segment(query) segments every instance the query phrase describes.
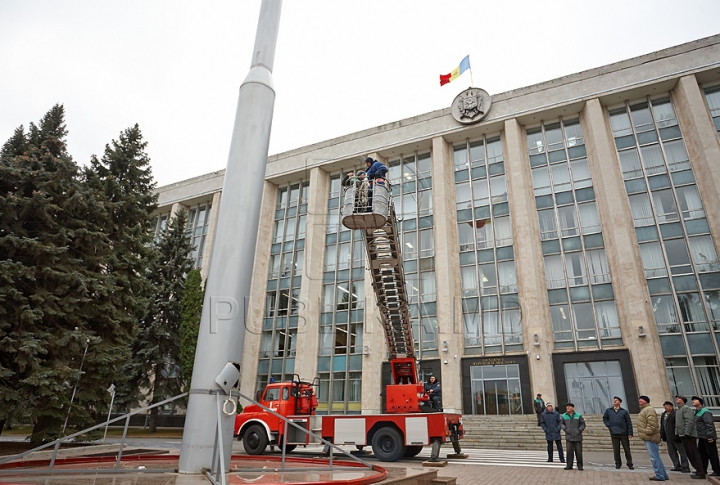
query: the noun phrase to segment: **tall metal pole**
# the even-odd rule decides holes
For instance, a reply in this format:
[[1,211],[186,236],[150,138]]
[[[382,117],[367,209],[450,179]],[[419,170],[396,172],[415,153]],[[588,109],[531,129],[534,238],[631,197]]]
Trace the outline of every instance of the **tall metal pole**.
[[[217,429],[216,394],[222,392],[214,380],[228,362],[241,362],[246,328],[246,310],[250,289],[266,167],[275,95],[272,79],[272,73],[282,0],[262,0],[250,71],[240,88],[235,122],[219,211],[211,264],[208,275],[183,438],[179,463],[180,473],[197,473],[212,466],[213,449]],[[230,464],[234,417],[223,414],[221,420],[223,443],[224,463]]]

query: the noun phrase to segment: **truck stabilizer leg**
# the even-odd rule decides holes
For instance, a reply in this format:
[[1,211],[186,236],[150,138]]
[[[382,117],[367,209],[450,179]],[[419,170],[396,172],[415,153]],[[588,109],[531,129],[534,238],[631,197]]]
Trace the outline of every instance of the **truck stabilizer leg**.
[[464,459],[469,458],[467,454],[462,453],[460,446],[459,439],[459,433],[457,427],[453,427],[450,436],[451,440],[455,453],[453,454],[448,454],[447,457],[449,459]]
[[442,467],[447,466],[447,461],[439,459],[439,456],[442,443],[440,439],[436,438],[432,440],[431,447],[431,456],[430,460],[424,461],[423,464],[424,467]]

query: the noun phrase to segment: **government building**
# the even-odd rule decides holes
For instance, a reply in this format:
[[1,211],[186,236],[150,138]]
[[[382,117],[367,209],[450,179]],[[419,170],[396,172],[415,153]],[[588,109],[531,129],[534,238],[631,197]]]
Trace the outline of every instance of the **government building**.
[[[443,409],[468,415],[531,414],[536,393],[554,403],[574,402],[581,414],[600,414],[620,395],[631,412],[638,412],[638,395],[648,395],[656,406],[676,394],[701,395],[709,408],[720,408],[720,39],[717,35],[624,61],[495,95],[482,119],[474,123],[459,122],[449,107],[268,157],[251,293],[247,297],[248,325],[242,357],[241,392],[252,396],[270,380],[318,379],[319,414],[379,413],[384,409],[383,389],[390,379],[385,338],[367,264],[363,236],[340,225],[344,173],[364,169],[367,155],[386,164],[395,208],[416,351],[422,381],[435,374],[443,386]],[[225,171],[219,171],[159,188],[158,232],[181,207],[189,212],[188,236],[195,246],[193,257],[204,278],[213,259],[212,250]],[[237,208],[236,224],[244,224],[242,208]]]

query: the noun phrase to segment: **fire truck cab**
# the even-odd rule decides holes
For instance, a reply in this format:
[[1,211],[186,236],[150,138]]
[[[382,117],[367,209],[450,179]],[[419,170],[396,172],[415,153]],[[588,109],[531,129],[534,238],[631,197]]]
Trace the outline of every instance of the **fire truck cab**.
[[267,385],[263,392],[258,391],[257,401],[269,411],[258,405],[252,404],[244,408],[242,412],[236,415],[234,433],[237,438],[243,441],[244,448],[248,454],[255,455],[262,454],[268,446],[284,446],[286,453],[294,450],[296,446],[308,444],[309,435],[288,424],[286,438],[284,421],[276,415],[288,418],[305,429],[310,430],[310,416],[314,415],[317,404],[317,399],[314,392],[312,383],[301,381],[299,379],[288,382],[271,383]]

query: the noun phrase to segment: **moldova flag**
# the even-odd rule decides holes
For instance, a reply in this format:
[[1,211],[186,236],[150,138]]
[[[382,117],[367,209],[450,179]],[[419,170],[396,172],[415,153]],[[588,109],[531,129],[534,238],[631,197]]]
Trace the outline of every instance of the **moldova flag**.
[[441,86],[450,82],[454,80],[458,77],[470,67],[469,58],[469,54],[463,59],[458,67],[453,70],[450,74],[444,75],[440,75],[440,84]]

